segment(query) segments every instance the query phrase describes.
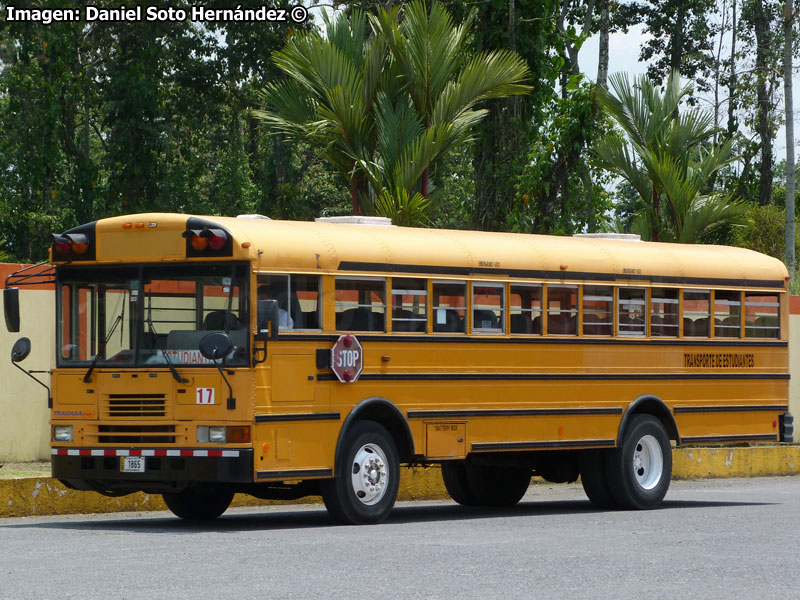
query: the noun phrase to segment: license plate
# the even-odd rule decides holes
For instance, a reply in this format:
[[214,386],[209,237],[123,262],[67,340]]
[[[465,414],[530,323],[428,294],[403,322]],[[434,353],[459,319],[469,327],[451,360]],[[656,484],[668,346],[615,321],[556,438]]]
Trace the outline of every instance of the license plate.
[[139,456],[130,456],[126,457],[121,457],[121,472],[145,472],[145,457]]

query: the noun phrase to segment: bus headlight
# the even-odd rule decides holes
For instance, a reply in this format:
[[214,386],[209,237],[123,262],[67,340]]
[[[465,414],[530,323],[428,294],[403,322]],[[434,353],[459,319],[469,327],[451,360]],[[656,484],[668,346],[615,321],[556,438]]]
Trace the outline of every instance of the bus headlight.
[[53,427],[53,440],[59,442],[72,442],[74,438],[73,427],[72,425],[57,425]]
[[226,427],[222,426],[212,426],[208,428],[208,441],[211,443],[226,443]]

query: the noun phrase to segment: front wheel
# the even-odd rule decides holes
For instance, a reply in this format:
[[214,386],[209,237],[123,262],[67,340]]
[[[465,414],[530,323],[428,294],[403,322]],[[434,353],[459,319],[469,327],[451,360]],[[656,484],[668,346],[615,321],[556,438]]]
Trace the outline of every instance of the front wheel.
[[163,494],[163,500],[172,513],[183,519],[190,520],[213,520],[225,512],[233,499],[234,492],[226,490],[205,490],[193,488],[187,488],[178,493],[169,493]]
[[606,460],[606,470],[610,491],[617,506],[630,509],[649,509],[657,507],[662,501],[670,485],[672,465],[672,457],[669,438],[663,425],[657,418],[649,415],[635,415],[626,429],[621,447],[608,452]]
[[336,464],[336,476],[322,483],[322,495],[326,507],[334,519],[344,524],[365,524],[380,523],[387,518],[396,501],[399,485],[399,461],[395,443],[386,429],[377,423],[370,421],[362,421],[354,425],[345,436]]

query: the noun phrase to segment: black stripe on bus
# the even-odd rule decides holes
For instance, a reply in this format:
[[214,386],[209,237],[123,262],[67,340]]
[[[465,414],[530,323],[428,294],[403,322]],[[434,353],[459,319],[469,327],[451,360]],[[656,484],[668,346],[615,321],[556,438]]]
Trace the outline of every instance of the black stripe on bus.
[[615,440],[611,439],[604,440],[598,439],[596,440],[570,440],[510,442],[501,442],[473,443],[471,447],[473,451],[512,450],[531,450],[550,449],[571,448],[594,447],[605,447],[614,446]]
[[340,413],[336,412],[331,412],[329,413],[308,413],[286,414],[267,414],[255,415],[255,423],[268,422],[306,421],[331,420],[340,420]]
[[[634,374],[599,373],[595,374],[575,373],[367,373],[360,376],[360,380],[379,381],[535,381],[585,381],[590,380],[613,381],[640,380],[786,380],[790,379],[790,374],[758,373],[684,373],[654,374],[650,373]],[[320,373],[316,376],[318,381],[337,381],[336,375],[330,373]]]
[[622,408],[553,408],[531,409],[498,409],[448,410],[433,410],[407,411],[408,418],[457,418],[480,417],[504,417],[527,416],[552,416],[575,415],[618,415],[623,413]]
[[298,470],[270,471],[256,471],[257,479],[298,479],[310,477],[331,477],[333,473],[332,469],[300,469]]
[[757,435],[751,434],[733,435],[711,436],[699,436],[681,437],[681,443],[684,444],[710,443],[731,442],[769,441],[778,441],[778,435],[777,434],[769,434]]
[[371,262],[341,261],[338,267],[339,271],[369,272],[438,275],[461,276],[488,275],[528,279],[573,280],[585,280],[615,283],[622,281],[642,281],[654,283],[685,284],[715,286],[753,287],[784,289],[785,280],[748,280],[724,278],[688,277],[645,275],[581,272],[574,272],[545,270],[511,269],[480,267],[461,267],[434,265],[395,264]]
[[459,335],[421,334],[415,336],[380,333],[376,335],[369,332],[342,332],[333,334],[292,334],[280,333],[278,341],[334,342],[343,334],[355,335],[362,342],[432,343],[513,344],[563,344],[588,345],[693,346],[724,347],[787,347],[789,342],[780,340],[768,341],[756,341],[764,338],[750,338],[754,341],[741,340],[729,341],[702,339],[673,338],[669,339],[653,338],[634,338],[624,339],[569,336],[492,337]]
[[763,412],[788,411],[788,405],[724,405],[722,406],[676,406],[673,410],[674,413],[699,413],[722,412]]

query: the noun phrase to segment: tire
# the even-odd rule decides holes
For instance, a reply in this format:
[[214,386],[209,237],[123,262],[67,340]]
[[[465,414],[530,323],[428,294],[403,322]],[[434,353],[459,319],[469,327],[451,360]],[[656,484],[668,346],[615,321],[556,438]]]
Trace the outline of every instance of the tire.
[[453,500],[465,506],[507,507],[517,504],[525,494],[530,484],[531,473],[529,469],[509,467],[475,466],[464,460],[442,463],[442,475],[446,487]]
[[181,519],[203,521],[216,519],[227,510],[233,498],[234,492],[226,490],[205,491],[194,488],[187,488],[181,492],[162,495],[165,503],[172,513]]
[[606,472],[607,450],[597,450],[595,451],[586,451],[581,455],[580,464],[580,475],[582,484],[585,492],[591,503],[598,508],[605,509],[615,508],[616,505],[611,493]]
[[326,508],[334,519],[343,524],[371,524],[383,522],[388,516],[396,501],[399,485],[399,460],[395,443],[386,429],[377,423],[370,421],[361,421],[352,426],[345,436],[337,457],[335,478],[322,482],[322,495]]
[[467,478],[465,461],[461,460],[453,460],[451,461],[443,462],[441,466],[443,482],[448,493],[455,502],[464,506],[475,506],[480,504],[471,489]]
[[607,453],[606,460],[606,471],[611,494],[618,507],[638,510],[655,508],[661,503],[670,485],[672,465],[672,457],[669,438],[663,425],[657,418],[649,415],[635,415],[625,431],[621,446]]

